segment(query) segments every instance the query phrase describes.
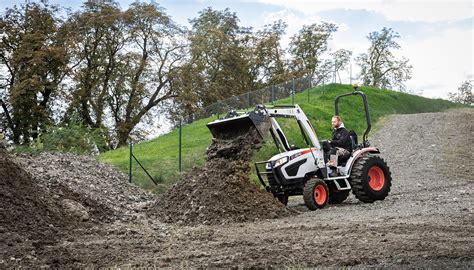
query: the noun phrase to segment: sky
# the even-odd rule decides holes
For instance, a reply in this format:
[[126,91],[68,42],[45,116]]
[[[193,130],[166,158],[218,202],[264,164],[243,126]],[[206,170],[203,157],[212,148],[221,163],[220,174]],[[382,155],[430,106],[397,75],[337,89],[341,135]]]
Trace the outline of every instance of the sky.
[[[218,10],[227,8],[236,13],[242,26],[251,27],[257,30],[281,18],[289,25],[282,41],[283,48],[287,46],[291,37],[304,26],[323,21],[335,23],[339,28],[329,43],[329,49],[334,51],[343,48],[353,51],[352,70],[353,78],[357,75],[358,69],[354,59],[359,54],[367,51],[369,43],[366,37],[370,32],[379,31],[384,27],[390,27],[402,36],[398,41],[401,46],[396,55],[408,58],[413,67],[412,78],[406,82],[407,89],[417,94],[433,98],[447,98],[449,92],[455,92],[464,80],[474,79],[473,68],[473,36],[474,32],[473,1],[419,1],[367,0],[363,1],[335,0],[320,1],[316,0],[269,0],[235,1],[217,0],[155,0],[178,24],[189,27],[189,19],[197,17],[199,12],[208,6]],[[76,10],[80,8],[83,0],[50,0],[50,3],[56,4]],[[25,0],[0,0],[0,10],[25,2]],[[135,0],[118,0],[122,9],[126,9]],[[349,69],[341,74],[342,83],[350,83]],[[141,0],[147,2],[151,0]]]

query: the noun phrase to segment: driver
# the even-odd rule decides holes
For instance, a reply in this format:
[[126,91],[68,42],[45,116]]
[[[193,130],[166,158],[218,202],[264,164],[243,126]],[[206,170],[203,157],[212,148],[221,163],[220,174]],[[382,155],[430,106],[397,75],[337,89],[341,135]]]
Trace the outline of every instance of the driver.
[[[331,121],[333,129],[333,133],[332,139],[328,141],[331,147],[330,151],[329,151],[331,159],[328,163],[329,166],[335,167],[337,166],[337,160],[341,160],[349,157],[350,155],[351,141],[349,133],[342,122],[340,116],[337,115],[333,116]],[[333,159],[334,155],[338,159],[336,160]]]

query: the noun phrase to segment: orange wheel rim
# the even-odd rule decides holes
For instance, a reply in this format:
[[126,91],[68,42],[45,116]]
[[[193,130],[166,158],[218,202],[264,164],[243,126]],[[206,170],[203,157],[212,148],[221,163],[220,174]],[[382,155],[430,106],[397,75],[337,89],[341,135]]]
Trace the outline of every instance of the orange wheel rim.
[[383,170],[378,166],[374,166],[369,169],[368,174],[369,181],[368,183],[371,189],[375,190],[373,191],[378,191],[382,189],[384,185],[385,181],[385,178]]
[[327,196],[326,189],[321,185],[317,185],[314,189],[314,199],[317,205],[322,205],[325,203]]

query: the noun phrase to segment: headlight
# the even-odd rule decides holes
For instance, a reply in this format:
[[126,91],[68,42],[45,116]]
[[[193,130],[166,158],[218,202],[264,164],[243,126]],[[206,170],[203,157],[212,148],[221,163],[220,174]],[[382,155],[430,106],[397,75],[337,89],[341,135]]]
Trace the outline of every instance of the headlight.
[[277,167],[282,165],[288,162],[288,157],[283,157],[279,159],[274,162],[274,167]]

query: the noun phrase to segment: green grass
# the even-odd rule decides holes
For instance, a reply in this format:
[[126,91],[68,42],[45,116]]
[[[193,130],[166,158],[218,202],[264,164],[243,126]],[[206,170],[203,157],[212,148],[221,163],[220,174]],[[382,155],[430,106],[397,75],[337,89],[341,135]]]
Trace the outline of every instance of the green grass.
[[[160,193],[166,190],[182,176],[178,171],[178,129],[151,140],[134,145],[134,154],[154,178],[160,182],[156,187],[135,162],[133,164],[133,182],[144,188]],[[367,87],[361,87],[360,90],[367,94],[373,127],[384,116],[392,114],[404,114],[441,111],[460,106],[451,102],[439,99],[430,99],[418,96],[387,90],[383,90]],[[319,140],[328,139],[331,135],[331,128],[330,121],[334,111],[334,100],[337,95],[354,91],[350,85],[331,84],[309,90],[309,103],[307,90],[294,96],[295,104],[299,104],[312,123],[316,130]],[[211,135],[205,124],[218,118],[213,117],[194,122],[182,127],[182,149],[183,161],[182,165],[183,171],[188,171],[194,166],[201,166],[205,159],[205,151],[211,140]],[[351,96],[340,100],[340,114],[346,128],[355,130],[361,138],[366,125],[362,100],[359,96]],[[99,161],[115,165],[121,170],[128,173],[129,155],[129,147],[125,147],[103,153],[98,157]],[[296,123],[293,119],[278,119],[291,144],[301,147],[305,147]],[[267,138],[262,148],[254,154],[253,161],[266,160],[278,152],[271,139]],[[292,98],[286,98],[275,102],[275,104],[291,104]],[[257,179],[253,174],[252,179]]]

